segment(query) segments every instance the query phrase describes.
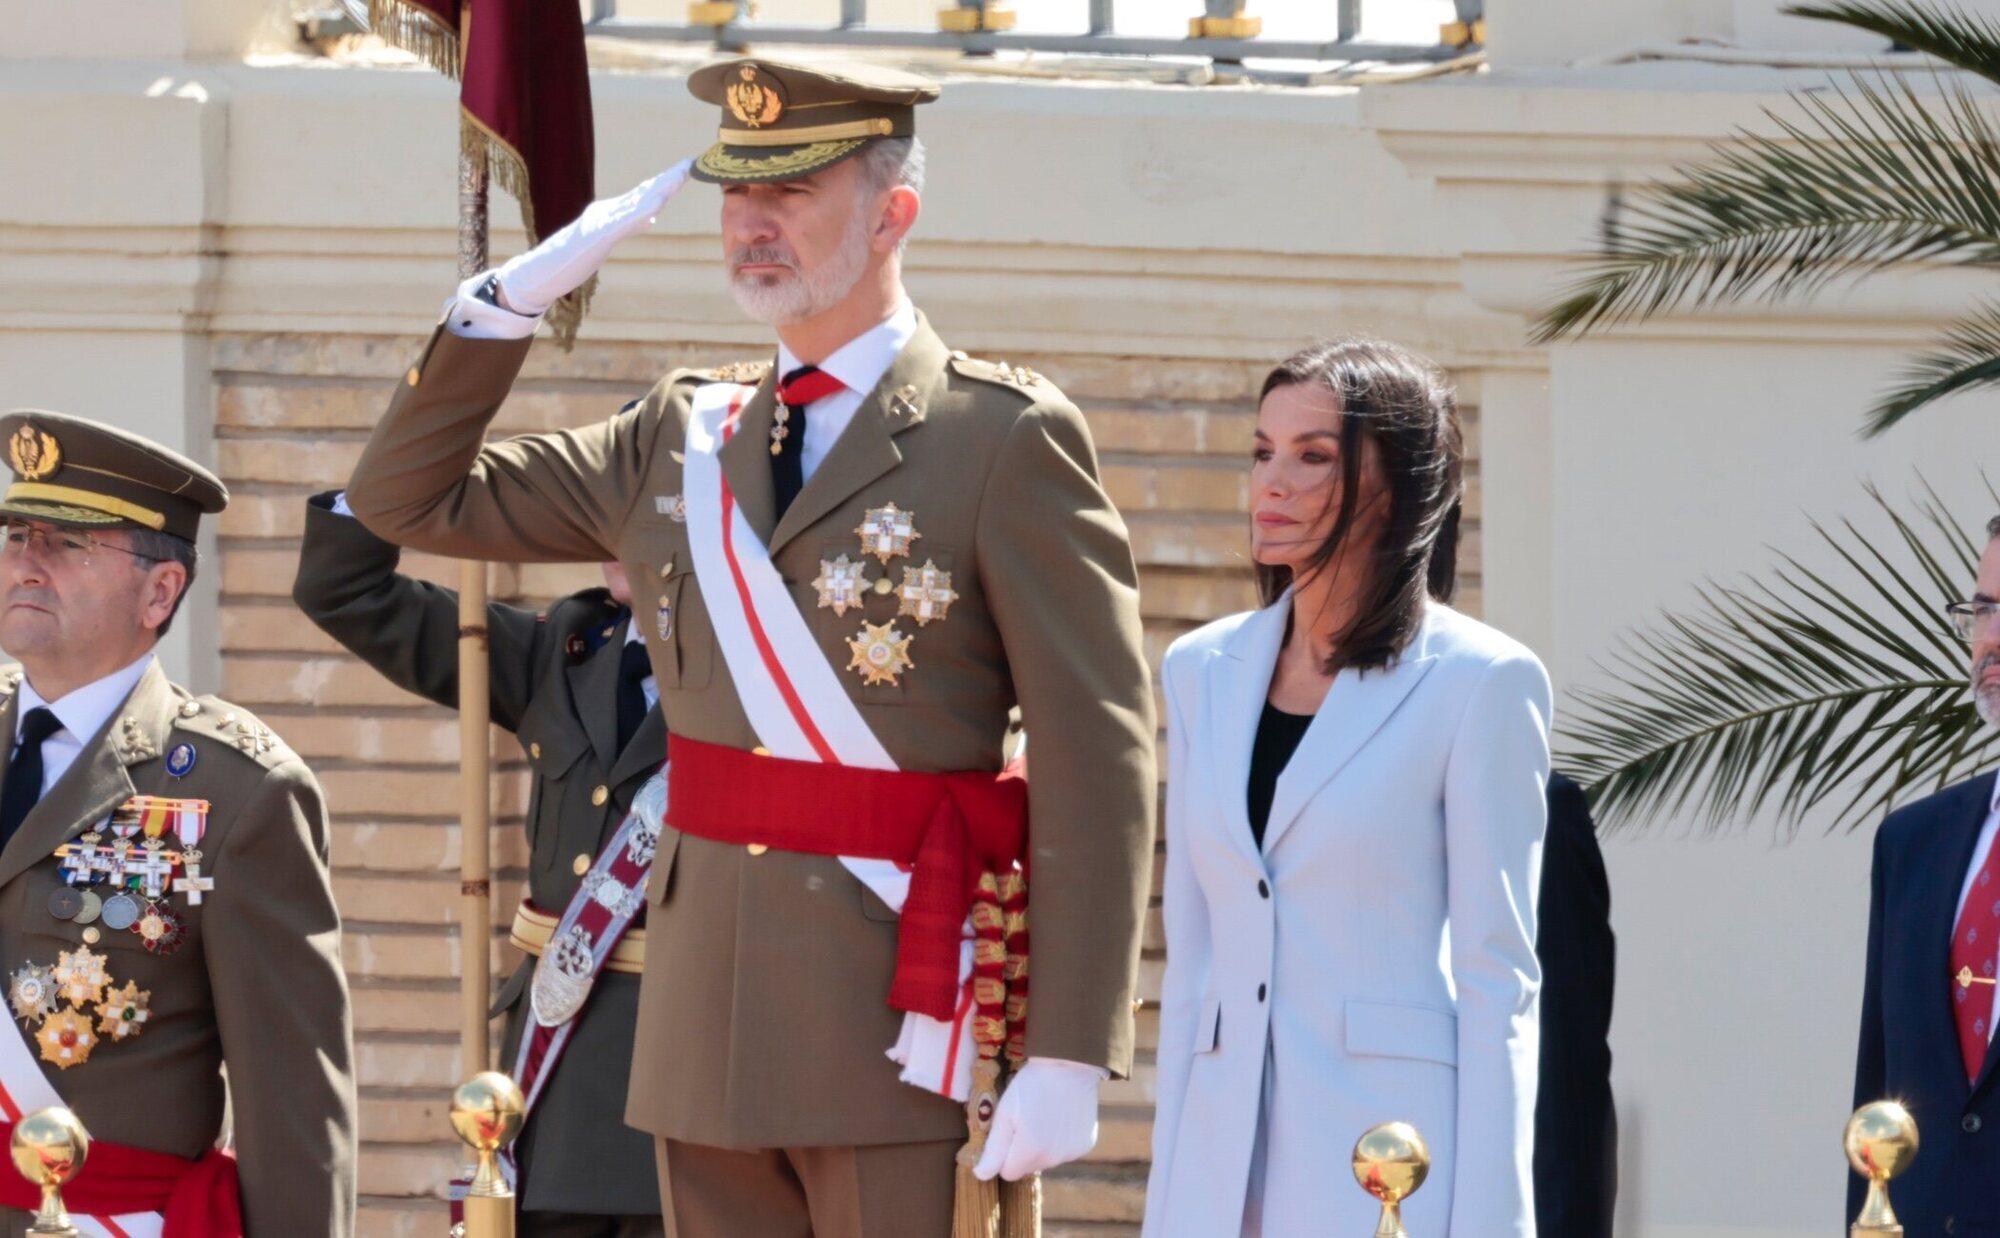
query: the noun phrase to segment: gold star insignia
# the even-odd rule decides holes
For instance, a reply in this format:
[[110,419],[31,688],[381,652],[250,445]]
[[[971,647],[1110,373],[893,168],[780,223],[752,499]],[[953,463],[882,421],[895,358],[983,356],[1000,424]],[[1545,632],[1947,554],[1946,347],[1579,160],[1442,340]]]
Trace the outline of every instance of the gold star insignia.
[[107,967],[107,957],[93,952],[87,947],[80,947],[76,950],[60,952],[57,964],[53,970],[53,977],[63,998],[78,1007],[96,1003],[102,1000],[106,988],[110,983]]
[[121,988],[111,990],[98,1008],[99,1020],[97,1031],[119,1041],[138,1034],[150,1017],[150,991],[139,990],[135,982],[128,982]]
[[42,1059],[64,1070],[87,1061],[97,1041],[88,1019],[72,1007],[46,1019],[36,1037]]
[[866,510],[862,524],[854,530],[861,540],[862,554],[875,556],[885,567],[892,558],[909,555],[911,541],[923,536],[914,529],[914,513],[901,510],[892,502],[883,507]]
[[820,564],[820,575],[812,582],[818,592],[818,607],[833,609],[837,616],[842,616],[847,609],[861,605],[864,592],[868,587],[865,562],[851,562],[844,553],[832,561],[822,560]]
[[866,687],[882,684],[895,686],[902,671],[915,668],[908,651],[911,641],[890,624],[875,625],[864,622],[860,635],[848,640],[852,655],[848,669],[860,671]]
[[920,626],[947,618],[949,609],[959,596],[952,588],[952,573],[937,568],[934,560],[928,560],[921,569],[904,567],[904,579],[899,594],[901,600],[899,614],[915,618]]

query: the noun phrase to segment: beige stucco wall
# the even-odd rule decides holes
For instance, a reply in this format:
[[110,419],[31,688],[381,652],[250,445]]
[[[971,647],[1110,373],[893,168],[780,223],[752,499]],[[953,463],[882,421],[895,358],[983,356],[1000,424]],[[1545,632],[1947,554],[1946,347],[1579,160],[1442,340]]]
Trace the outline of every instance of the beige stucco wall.
[[[1776,4],[1493,0],[1495,70],[1485,76],[1370,89],[1177,88],[1098,82],[957,81],[925,119],[933,178],[909,279],[917,298],[957,346],[1044,367],[1080,396],[1142,551],[1153,641],[1237,602],[1233,471],[1258,364],[1312,334],[1360,328],[1406,340],[1453,366],[1479,416],[1478,607],[1539,650],[1564,688],[1589,681],[1620,630],[1690,596],[1693,581],[1766,565],[1766,543],[1802,548],[1808,516],[1860,511],[1859,478],[1907,491],[1917,467],[1969,514],[1984,514],[1977,469],[1994,403],[1968,400],[1867,445],[1853,437],[1860,410],[1905,347],[1979,286],[1951,279],[1833,298],[1822,308],[1681,321],[1551,351],[1526,347],[1519,319],[1560,281],[1560,255],[1588,236],[1609,182],[1663,168],[1817,75],[1695,64],[1573,64],[1623,47],[1701,34],[1760,40]],[[216,458],[242,498],[223,525],[204,622],[182,624],[168,661],[200,687],[235,691],[328,768],[367,1044],[370,1225],[391,1233],[446,1159],[436,1089],[452,1077],[449,932],[425,902],[450,884],[449,720],[375,686],[284,611],[300,496],[343,475],[375,406],[452,282],[452,88],[428,72],[181,58],[232,44],[225,6],[190,0],[144,45],[88,48],[0,0],[0,25],[44,40],[1,46],[0,135],[0,404],[36,403],[104,416]],[[1837,1130],[1845,1114],[1866,892],[1866,838],[1806,835],[1784,847],[1758,822],[1721,841],[1668,824],[1609,845],[1621,946],[1617,1081],[1625,1123],[1623,1232],[1642,1238],[1822,1234],[1842,1220]],[[541,349],[522,425],[600,416],[658,368],[760,348],[761,331],[737,319],[713,266],[713,190],[695,189],[616,259],[576,356]],[[620,189],[693,149],[708,122],[672,74],[598,76],[599,188]],[[1063,1215],[1129,1222],[1144,1133],[1145,1075],[1114,1093],[1101,1159],[1064,1185]],[[529,597],[568,587],[574,575],[502,574],[500,587]]]

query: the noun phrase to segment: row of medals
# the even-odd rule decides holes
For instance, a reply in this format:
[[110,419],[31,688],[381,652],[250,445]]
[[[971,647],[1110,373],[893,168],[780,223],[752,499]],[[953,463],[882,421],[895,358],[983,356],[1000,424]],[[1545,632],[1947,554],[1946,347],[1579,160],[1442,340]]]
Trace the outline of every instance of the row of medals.
[[[142,828],[137,814],[121,809],[110,824],[116,840],[106,847],[103,833],[93,830],[57,850],[66,884],[51,894],[47,909],[55,919],[85,925],[100,922],[109,930],[134,932],[150,952],[166,956],[178,948],[185,935],[185,925],[163,900],[177,868],[189,875],[183,882],[191,902],[198,902],[206,881],[195,878],[202,856],[197,848],[168,849],[163,834],[133,841]],[[150,1017],[150,994],[131,981],[120,986],[110,973],[108,956],[81,946],[60,953],[54,966],[25,963],[12,975],[8,994],[14,1017],[34,1028],[41,1058],[65,1070],[86,1061],[103,1036],[119,1042],[139,1034]]]
[[[867,510],[862,524],[854,530],[860,542],[860,559],[852,560],[844,553],[831,560],[820,560],[820,574],[813,583],[818,593],[818,606],[843,617],[849,608],[860,608],[871,593],[882,597],[894,593],[899,599],[897,618],[912,618],[920,628],[947,618],[951,606],[959,598],[952,586],[952,573],[938,568],[933,558],[920,567],[903,565],[903,584],[897,588],[886,571],[894,559],[910,557],[912,543],[922,537],[915,524],[915,514],[891,504]],[[909,652],[914,638],[898,629],[895,619],[883,624],[868,623],[864,616],[859,634],[847,640],[852,658],[846,669],[860,673],[864,686],[897,685],[902,673],[915,668]],[[870,580],[868,558],[878,559],[885,573]]]

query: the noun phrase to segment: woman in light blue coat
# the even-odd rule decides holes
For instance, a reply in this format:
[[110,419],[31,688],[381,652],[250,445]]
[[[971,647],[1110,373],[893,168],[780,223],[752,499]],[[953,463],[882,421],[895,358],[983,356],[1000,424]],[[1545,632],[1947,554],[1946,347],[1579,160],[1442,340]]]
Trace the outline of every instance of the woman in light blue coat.
[[1434,1155],[1429,1183],[1404,1209],[1411,1238],[1533,1238],[1532,1145],[1538,1043],[1534,905],[1544,824],[1551,690],[1541,663],[1522,645],[1428,596],[1434,556],[1447,575],[1461,492],[1460,429],[1448,384],[1426,360],[1381,341],[1342,340],[1305,349],[1272,371],[1262,392],[1251,472],[1251,543],[1265,607],[1213,623],[1177,641],[1164,662],[1169,747],[1165,910],[1168,952],[1160,1035],[1158,1101],[1144,1238],[1293,1237],[1370,1232],[1376,1209],[1347,1172],[1354,1140],[1372,1124],[1401,1119],[1419,1128]]

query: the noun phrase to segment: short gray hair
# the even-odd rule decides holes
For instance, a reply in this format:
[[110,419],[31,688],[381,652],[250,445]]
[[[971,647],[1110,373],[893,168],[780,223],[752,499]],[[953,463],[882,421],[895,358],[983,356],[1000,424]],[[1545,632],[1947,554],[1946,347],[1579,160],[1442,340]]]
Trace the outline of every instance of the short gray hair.
[[132,528],[126,530],[130,539],[130,550],[135,555],[155,563],[174,562],[185,568],[186,580],[167,618],[156,631],[155,636],[164,637],[189,593],[196,574],[198,559],[197,549],[193,543],[179,536],[146,528]]
[[864,183],[870,192],[881,193],[903,185],[921,193],[925,184],[926,152],[920,140],[913,136],[905,138],[887,138],[870,143],[857,157],[863,174]]

